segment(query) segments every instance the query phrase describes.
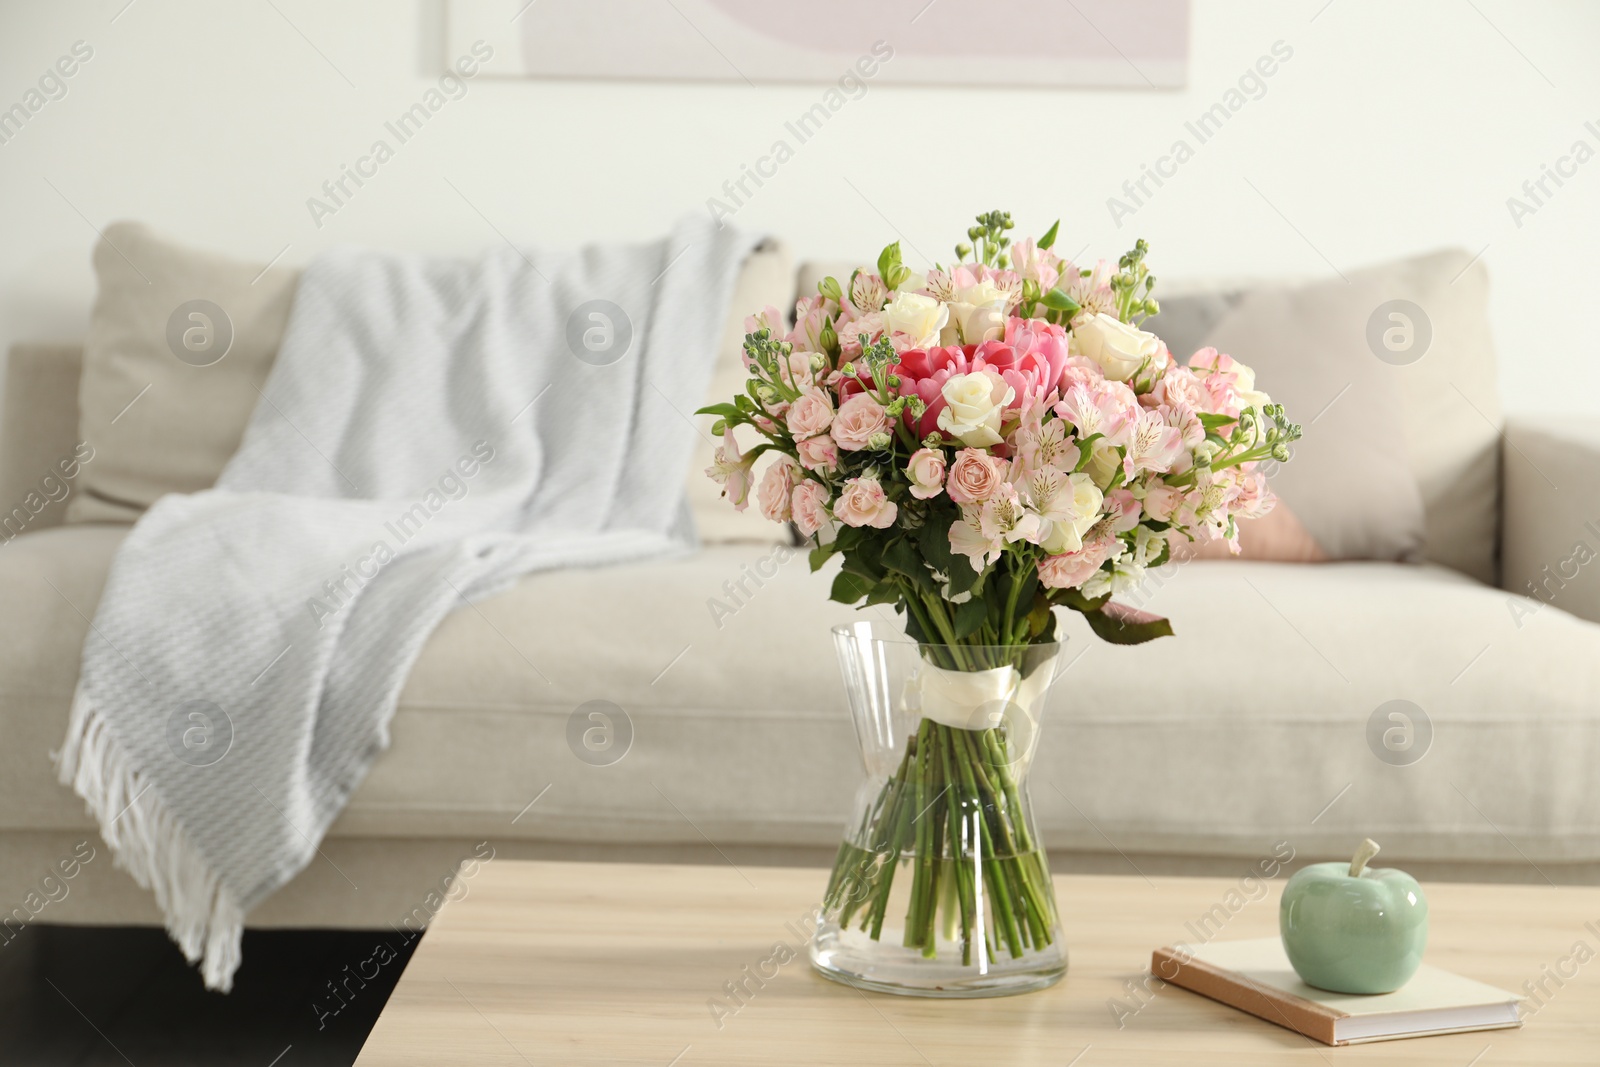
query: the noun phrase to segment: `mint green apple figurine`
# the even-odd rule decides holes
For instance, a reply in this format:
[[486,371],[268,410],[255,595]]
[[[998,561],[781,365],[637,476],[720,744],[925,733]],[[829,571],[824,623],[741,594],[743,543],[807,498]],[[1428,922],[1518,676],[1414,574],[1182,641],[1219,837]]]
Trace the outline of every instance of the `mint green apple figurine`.
[[1370,838],[1364,841],[1348,865],[1341,862],[1313,864],[1295,873],[1285,885],[1280,904],[1280,934],[1290,962],[1303,981],[1322,990],[1350,994],[1381,994],[1396,991],[1410,979],[1421,964],[1428,933],[1428,904],[1416,880],[1397,869],[1366,867],[1380,849]]

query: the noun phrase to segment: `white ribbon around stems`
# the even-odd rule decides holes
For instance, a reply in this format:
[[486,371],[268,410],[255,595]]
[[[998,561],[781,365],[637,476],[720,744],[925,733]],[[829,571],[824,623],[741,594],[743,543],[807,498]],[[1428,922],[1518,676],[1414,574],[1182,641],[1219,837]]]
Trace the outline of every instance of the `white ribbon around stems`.
[[907,684],[904,697],[907,710],[919,711],[923,717],[950,727],[967,730],[991,729],[1000,725],[1014,706],[1033,725],[1040,714],[1037,707],[1049,682],[1049,671],[1039,669],[1025,679],[1014,667],[1006,666],[980,671],[948,670],[924,663]]

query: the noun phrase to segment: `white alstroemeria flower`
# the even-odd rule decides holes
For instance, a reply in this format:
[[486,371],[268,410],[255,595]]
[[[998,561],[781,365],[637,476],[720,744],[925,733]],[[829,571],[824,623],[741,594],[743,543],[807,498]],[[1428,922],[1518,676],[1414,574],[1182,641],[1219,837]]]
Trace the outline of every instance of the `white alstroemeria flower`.
[[1103,569],[1098,571],[1081,586],[1082,593],[1091,600],[1108,594],[1113,596],[1130,591],[1142,583],[1146,572],[1146,568],[1125,557],[1115,562],[1109,570]]
[[1124,460],[1125,475],[1131,480],[1139,470],[1165,474],[1184,451],[1183,436],[1180,430],[1170,424],[1159,411],[1145,410],[1138,418],[1128,436]]
[[1098,520],[1104,496],[1090,476],[1081,472],[1069,475],[1048,467],[1033,472],[1025,481],[1024,488],[1030,508],[1041,520],[1035,540],[1053,554],[1078,550],[1082,546],[1084,535]]
[[994,495],[982,504],[979,514],[979,531],[992,541],[1014,542],[1023,540],[1034,541],[1040,536],[1041,522],[1038,516],[1027,509],[1013,484],[1003,482]]
[[961,517],[950,525],[949,539],[952,552],[968,556],[974,570],[981,572],[991,563],[998,559],[1003,549],[1003,539],[986,534],[980,526],[980,505],[964,505],[961,510]]

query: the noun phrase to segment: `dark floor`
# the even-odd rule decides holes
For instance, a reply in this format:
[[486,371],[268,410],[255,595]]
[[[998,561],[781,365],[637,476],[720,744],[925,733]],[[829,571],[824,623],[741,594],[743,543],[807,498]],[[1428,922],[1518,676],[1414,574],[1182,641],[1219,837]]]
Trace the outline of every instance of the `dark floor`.
[[141,928],[86,928],[31,926],[0,947],[0,1067],[61,1067],[81,1065],[132,1067],[302,1067],[352,1064],[414,948],[395,933],[334,931],[249,931],[244,938],[244,961],[229,995],[206,993],[197,974],[160,930]]

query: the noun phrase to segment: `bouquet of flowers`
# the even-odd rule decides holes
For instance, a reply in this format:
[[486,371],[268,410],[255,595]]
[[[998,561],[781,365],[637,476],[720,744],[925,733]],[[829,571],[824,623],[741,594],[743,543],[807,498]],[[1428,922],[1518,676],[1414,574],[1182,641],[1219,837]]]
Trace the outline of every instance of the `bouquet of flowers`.
[[[1055,642],[1055,607],[1077,610],[1103,640],[1133,644],[1172,633],[1168,621],[1112,601],[1188,543],[1226,539],[1237,553],[1238,519],[1261,516],[1274,505],[1263,465],[1285,460],[1300,431],[1258,387],[1251,368],[1209,347],[1181,361],[1139,323],[1158,311],[1143,240],[1116,262],[1081,267],[1053,252],[1059,222],[1039,237],[1012,241],[1009,213],[980,215],[950,264],[918,274],[905,266],[897,243],[843,283],[830,276],[787,317],[770,307],[747,320],[743,359],[750,372],[744,393],[707,408],[724,440],[708,473],[741,510],[753,491],[766,518],[793,525],[812,542],[812,570],[842,557],[830,596],[846,604],[893,606],[930,663],[948,672],[1030,671],[1029,648]],[[939,888],[937,865],[916,864],[905,943],[932,955],[935,908],[942,895],[959,921],[963,957],[971,952],[980,894],[989,898],[988,930],[1015,955],[1050,937],[1056,921],[1047,872],[1017,808],[1006,725],[975,729],[924,718],[857,840],[842,852],[826,904],[848,926],[855,911],[875,938],[895,866],[881,857],[941,851],[937,826],[949,826],[951,853],[962,849],[955,817],[910,826],[903,810],[932,802],[981,808],[999,852],[983,860],[985,895],[970,877]],[[739,426],[752,427],[760,442],[741,452],[732,433]],[[754,486],[753,463],[769,451],[777,456]]]

